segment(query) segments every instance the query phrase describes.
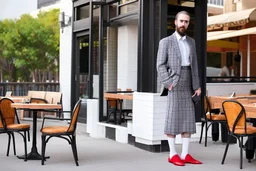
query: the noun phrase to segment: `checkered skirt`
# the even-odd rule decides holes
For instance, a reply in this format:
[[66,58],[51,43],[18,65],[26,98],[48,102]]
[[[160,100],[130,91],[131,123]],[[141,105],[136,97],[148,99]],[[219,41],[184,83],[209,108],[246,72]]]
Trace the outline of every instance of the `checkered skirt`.
[[180,77],[178,83],[175,87],[173,87],[171,91],[169,91],[167,98],[167,105],[165,121],[164,133],[166,134],[170,134],[175,135],[180,134],[184,132],[192,134],[196,132],[195,117],[195,110],[193,102],[191,97],[193,92],[192,93],[192,89],[191,70],[187,69],[182,69],[180,75]]

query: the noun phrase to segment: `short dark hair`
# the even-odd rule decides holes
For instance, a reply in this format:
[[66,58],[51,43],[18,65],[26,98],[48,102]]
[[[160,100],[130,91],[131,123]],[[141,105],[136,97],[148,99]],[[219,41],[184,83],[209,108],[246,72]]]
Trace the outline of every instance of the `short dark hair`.
[[177,19],[180,14],[184,14],[189,16],[190,18],[190,14],[186,11],[181,11],[177,13],[175,17],[175,20],[177,20]]

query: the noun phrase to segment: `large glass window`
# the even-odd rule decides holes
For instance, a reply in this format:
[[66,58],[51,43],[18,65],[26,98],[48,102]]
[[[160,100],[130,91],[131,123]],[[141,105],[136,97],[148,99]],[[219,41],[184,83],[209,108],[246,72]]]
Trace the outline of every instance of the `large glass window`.
[[89,18],[90,14],[90,6],[89,5],[85,5],[85,6],[78,7],[77,10],[77,19],[75,20],[81,20],[82,19]]
[[79,40],[79,46],[80,51],[79,62],[79,81],[80,83],[79,88],[80,90],[79,97],[83,99],[87,99],[88,97],[88,86],[89,62],[89,35],[88,35],[81,37]]

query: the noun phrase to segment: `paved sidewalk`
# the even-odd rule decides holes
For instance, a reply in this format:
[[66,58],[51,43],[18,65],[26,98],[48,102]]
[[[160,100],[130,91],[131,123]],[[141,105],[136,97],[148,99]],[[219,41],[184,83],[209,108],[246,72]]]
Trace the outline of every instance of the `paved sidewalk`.
[[[64,140],[56,138],[51,140],[47,145],[46,150],[46,155],[52,157],[46,161],[44,166],[41,165],[41,161],[36,161],[30,160],[26,162],[15,157],[11,148],[9,157],[6,156],[7,144],[7,135],[3,134],[0,135],[0,143],[2,147],[0,150],[0,156],[1,170],[6,171],[26,170],[27,171],[71,171],[114,171],[118,170],[125,171],[150,171],[179,170],[202,171],[231,170],[239,170],[239,152],[238,145],[231,145],[224,165],[221,165],[221,161],[224,151],[225,145],[219,142],[214,144],[210,139],[207,147],[194,141],[190,145],[190,153],[197,159],[201,160],[204,164],[200,165],[195,165],[187,164],[186,166],[182,167],[175,166],[167,162],[168,153],[153,153],[142,150],[128,144],[123,144],[107,139],[97,139],[89,137],[85,131],[86,127],[84,124],[78,124],[77,139],[77,143],[79,162],[80,167],[76,167],[73,157],[70,145]],[[16,134],[16,145],[17,155],[23,154],[24,150],[23,142],[20,135]],[[256,167],[256,159],[252,160],[252,163],[248,163],[244,156],[244,165],[243,170],[250,171],[255,171]],[[37,144],[39,152],[41,153],[41,138],[39,130],[41,126],[41,121],[38,121],[38,125]],[[181,152],[181,145],[177,145],[177,151]],[[31,142],[28,142],[28,153],[31,147]],[[23,122],[32,123],[30,120],[22,121]]]

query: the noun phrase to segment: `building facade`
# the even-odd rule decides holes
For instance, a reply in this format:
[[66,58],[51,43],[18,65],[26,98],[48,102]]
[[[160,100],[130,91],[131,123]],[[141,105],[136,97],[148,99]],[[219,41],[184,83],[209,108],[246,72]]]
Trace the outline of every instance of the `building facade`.
[[[86,104],[87,108],[83,117],[81,113],[79,120],[82,122],[87,122],[87,132],[93,137],[108,137],[124,143],[132,143],[143,148],[148,146],[151,151],[159,151],[160,147],[164,145],[166,138],[163,133],[166,98],[159,96],[161,84],[158,78],[156,68],[156,60],[159,40],[171,34],[175,31],[174,22],[175,16],[178,11],[185,10],[191,14],[191,21],[188,34],[196,40],[198,57],[200,73],[200,79],[203,92],[205,94],[206,78],[205,64],[206,50],[207,1],[147,0],[124,0],[120,1],[114,0],[99,1],[83,0],[74,0],[72,3],[72,14],[64,12],[68,16],[72,16],[72,26],[63,27],[60,47],[61,51],[60,58],[61,63],[60,74],[61,91],[70,91],[71,106],[73,106],[77,100],[82,98]],[[125,107],[132,108],[133,112],[133,119],[124,126],[110,124],[106,123],[106,101],[104,97],[104,92],[115,91],[118,89],[124,90],[129,89],[134,90],[133,101],[128,101],[124,103]],[[200,103],[197,107],[197,120],[199,121],[202,108]],[[70,47],[72,47],[72,57],[68,58]],[[71,37],[66,36],[71,32]]]

